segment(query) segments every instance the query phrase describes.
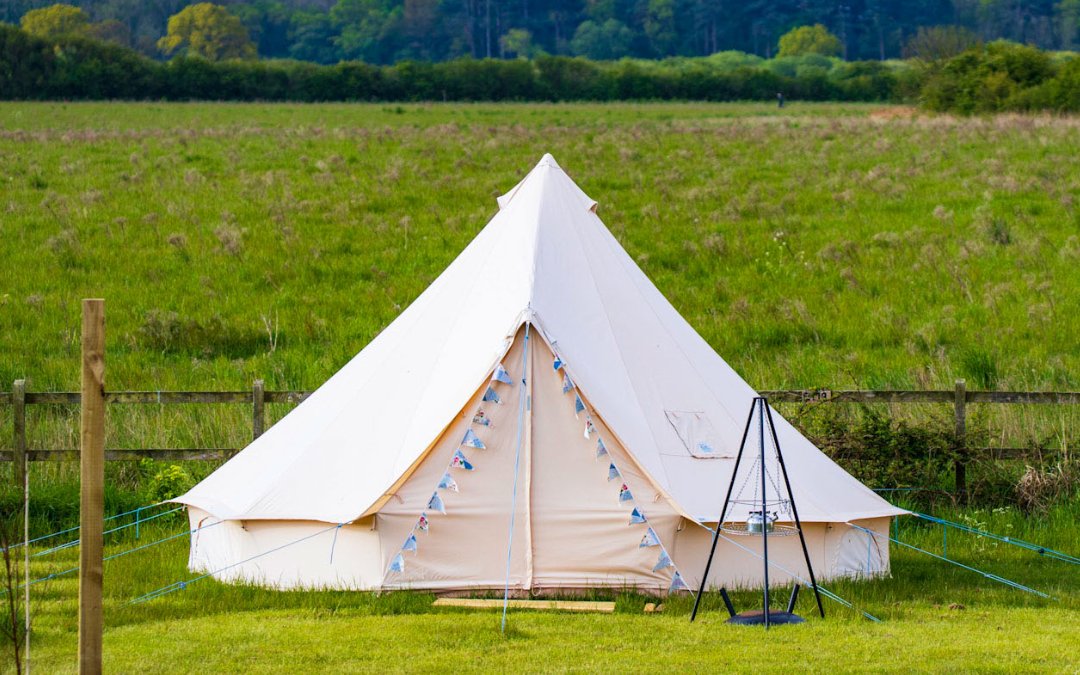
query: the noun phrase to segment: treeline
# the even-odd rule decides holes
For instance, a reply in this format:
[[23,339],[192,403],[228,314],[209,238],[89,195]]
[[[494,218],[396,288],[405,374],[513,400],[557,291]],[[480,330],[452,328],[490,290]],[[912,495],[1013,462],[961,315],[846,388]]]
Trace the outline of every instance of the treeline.
[[[602,59],[704,56],[720,51],[737,50],[769,58],[775,56],[778,38],[796,26],[822,24],[841,40],[843,59],[852,60],[906,57],[905,44],[922,27],[949,25],[963,27],[985,42],[1004,39],[1048,49],[1067,50],[1080,48],[1080,0],[741,0],[732,3],[719,0],[217,0],[242,21],[262,58],[288,58],[324,63],[354,60],[383,64],[406,60],[450,60],[462,57],[483,58],[535,57],[541,53]],[[66,0],[82,8],[105,36],[148,56],[159,56],[158,42],[166,33],[168,20],[196,0]],[[0,21],[17,24],[28,11],[50,5],[57,0],[0,0]]]
[[896,99],[908,69],[878,62],[847,62],[815,54],[767,61],[741,53],[723,53],[700,59],[597,62],[575,57],[541,56],[531,60],[463,59],[437,63],[408,61],[385,66],[354,62],[324,65],[293,61],[241,60],[214,62],[199,58],[177,58],[167,62],[154,61],[120,46],[72,36],[51,40],[38,39],[13,27],[0,25],[0,99],[92,99],[326,101],[446,101],[775,100],[778,93],[797,100],[880,101]]

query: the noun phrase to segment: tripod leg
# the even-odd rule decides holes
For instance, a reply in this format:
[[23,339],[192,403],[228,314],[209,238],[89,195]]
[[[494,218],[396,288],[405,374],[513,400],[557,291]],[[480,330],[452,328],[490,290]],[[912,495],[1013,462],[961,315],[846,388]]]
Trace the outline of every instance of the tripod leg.
[[728,612],[731,617],[735,617],[736,613],[732,603],[728,594],[725,588],[721,586],[720,593]]
[[726,513],[726,508],[731,496],[748,434],[754,413],[754,407],[752,406],[746,422],[742,438],[724,503],[717,524],[707,561],[695,599],[690,621],[695,621],[703,592],[705,588]]
[[822,602],[801,524],[783,457],[769,406],[765,404],[765,410],[768,416],[769,425],[778,460],[788,494],[791,501],[791,506],[803,553],[820,616],[824,619],[825,615]]
[[796,604],[800,588],[800,586],[797,582],[793,587],[786,610],[789,614],[793,612]]

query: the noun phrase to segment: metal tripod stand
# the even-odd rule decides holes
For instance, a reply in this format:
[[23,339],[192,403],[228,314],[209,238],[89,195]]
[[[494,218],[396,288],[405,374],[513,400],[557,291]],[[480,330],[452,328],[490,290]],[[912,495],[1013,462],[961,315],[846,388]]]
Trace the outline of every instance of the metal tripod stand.
[[[754,398],[746,423],[731,478],[714,535],[710,551],[692,611],[691,621],[695,620],[722,531],[738,535],[755,535],[760,528],[764,567],[763,609],[760,615],[753,613],[736,614],[725,587],[720,592],[730,616],[729,623],[752,624],[763,624],[767,629],[771,623],[797,623],[803,620],[792,613],[800,588],[798,582],[793,587],[786,612],[770,612],[768,537],[784,534],[798,534],[820,617],[824,617],[822,601],[810,559],[804,533],[798,513],[769,405],[766,398],[758,396]],[[728,513],[740,465],[744,455],[750,430],[757,417],[761,498],[760,502],[739,502],[753,507],[760,506],[761,511],[753,512],[745,525],[733,524],[725,527],[725,517]],[[766,467],[766,424],[775,452],[787,498],[794,521],[794,527],[787,525],[773,525],[768,510],[770,503],[767,492],[768,478]],[[784,501],[771,500],[773,505]],[[759,518],[754,522],[756,512]]]

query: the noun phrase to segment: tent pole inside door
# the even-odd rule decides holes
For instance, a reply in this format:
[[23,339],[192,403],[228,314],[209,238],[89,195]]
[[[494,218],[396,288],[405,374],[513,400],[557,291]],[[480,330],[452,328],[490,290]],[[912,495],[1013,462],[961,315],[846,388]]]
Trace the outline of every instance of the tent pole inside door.
[[501,624],[501,632],[505,633],[507,620],[513,537],[514,531],[521,454],[522,452],[526,398],[528,389],[527,378],[530,325],[527,321],[525,327],[522,361],[522,373],[521,390],[519,394],[519,408],[514,469],[514,476],[509,525],[502,619]]

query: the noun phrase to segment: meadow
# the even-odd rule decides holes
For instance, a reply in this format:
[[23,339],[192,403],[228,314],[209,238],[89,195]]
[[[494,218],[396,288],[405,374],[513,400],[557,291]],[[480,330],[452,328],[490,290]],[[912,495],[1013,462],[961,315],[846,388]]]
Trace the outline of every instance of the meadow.
[[[577,104],[269,105],[247,104],[0,103],[0,390],[25,377],[30,391],[75,390],[80,297],[107,298],[109,389],[116,390],[248,389],[257,377],[270,389],[313,389],[349,359],[418,295],[495,213],[495,196],[508,190],[548,151],[600,205],[599,215],[682,315],[756,388],[947,388],[966,377],[969,389],[1071,390],[1080,385],[1080,352],[1075,348],[1080,302],[1079,120],[1067,117],[960,118],[918,115],[910,109],[852,104]],[[246,409],[132,406],[109,411],[110,447],[240,447],[249,436]],[[1078,406],[971,406],[973,444],[1067,451],[1077,443]],[[74,448],[77,410],[33,405],[30,409],[31,448]],[[934,428],[949,427],[948,406],[910,406],[889,411]],[[10,445],[10,409],[0,405],[0,448]],[[54,476],[42,466],[40,484]]]
[[[970,389],[1075,390],[1080,384],[1080,273],[1080,152],[1080,120],[1066,117],[924,117],[906,108],[842,104],[502,105],[318,105],[63,103],[0,103],[0,391],[24,377],[31,391],[78,389],[79,299],[106,297],[108,342],[107,387],[113,390],[248,389],[257,377],[270,389],[312,389],[332,374],[410,303],[479,231],[495,211],[494,197],[510,189],[548,151],[598,204],[601,218],[662,292],[735,369],[757,388],[948,388],[964,377]],[[642,597],[622,595],[614,617],[518,613],[506,638],[498,635],[496,614],[433,610],[424,594],[276,593],[204,581],[151,603],[127,606],[132,598],[184,576],[184,538],[106,563],[106,657],[116,671],[265,671],[289,666],[323,670],[472,669],[678,670],[804,666],[808,670],[1077,670],[1078,582],[1074,568],[979,539],[948,546],[958,559],[1046,591],[1057,599],[1041,600],[895,546],[892,578],[839,584],[833,589],[886,622],[877,625],[834,605],[827,620],[769,635],[723,626],[717,598],[705,620],[689,627],[687,598],[670,599],[661,615],[641,615]],[[109,447],[240,446],[251,434],[248,408],[126,407],[108,412]],[[972,408],[972,431],[999,445],[1057,448],[1067,462],[1078,437],[1080,406]],[[75,582],[70,576],[34,585],[36,668],[61,672],[73,668]],[[1077,553],[1075,500],[1036,517],[1013,510],[956,512],[996,531]],[[71,523],[77,466],[39,463],[30,478],[40,533]],[[31,406],[31,448],[76,448],[77,408]],[[111,512],[122,511],[159,467],[110,465]],[[950,423],[948,406],[912,406],[887,411],[931,428]],[[37,577],[70,567],[77,558],[73,549],[34,559]],[[913,526],[905,535],[933,550],[941,532]],[[11,443],[10,408],[0,405],[0,449]],[[144,528],[144,538],[184,531],[183,522]],[[109,542],[113,553],[139,545],[129,534]],[[212,466],[184,466],[195,477]]]

